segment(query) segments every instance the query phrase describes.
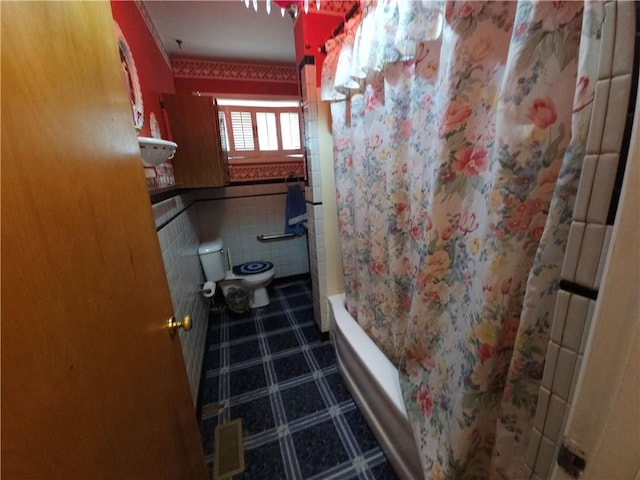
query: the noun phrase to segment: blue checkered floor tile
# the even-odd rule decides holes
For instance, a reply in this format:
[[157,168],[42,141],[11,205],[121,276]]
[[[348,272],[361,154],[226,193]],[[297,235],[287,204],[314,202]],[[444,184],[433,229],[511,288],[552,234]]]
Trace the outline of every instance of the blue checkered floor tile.
[[221,422],[242,418],[245,453],[245,472],[233,478],[262,480],[333,479],[391,480],[397,478],[338,373],[331,343],[327,334],[321,334],[314,321],[310,280],[300,280],[293,282],[274,281],[269,288],[271,302],[269,306],[251,310],[243,314],[235,314],[227,310],[211,314],[208,333],[200,395],[202,439],[210,473],[213,467],[213,434],[215,426]]

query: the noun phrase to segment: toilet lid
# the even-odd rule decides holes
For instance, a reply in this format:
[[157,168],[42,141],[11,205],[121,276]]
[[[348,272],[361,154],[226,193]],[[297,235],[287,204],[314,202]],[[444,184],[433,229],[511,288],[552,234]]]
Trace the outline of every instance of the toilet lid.
[[273,264],[271,262],[263,261],[251,261],[233,267],[233,273],[237,275],[249,275],[262,273],[267,271],[273,268]]

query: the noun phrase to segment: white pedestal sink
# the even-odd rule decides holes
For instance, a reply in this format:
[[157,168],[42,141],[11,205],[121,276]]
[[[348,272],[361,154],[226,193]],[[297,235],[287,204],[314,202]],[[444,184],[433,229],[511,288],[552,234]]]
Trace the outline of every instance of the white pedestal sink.
[[152,167],[160,165],[173,157],[177,148],[177,144],[170,141],[148,137],[138,137],[138,141],[142,158],[144,165]]

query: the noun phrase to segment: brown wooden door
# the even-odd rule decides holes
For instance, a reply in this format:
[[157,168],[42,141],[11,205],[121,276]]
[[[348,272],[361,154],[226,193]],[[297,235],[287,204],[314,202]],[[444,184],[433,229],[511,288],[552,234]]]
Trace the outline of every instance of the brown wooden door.
[[179,341],[169,335],[165,322],[173,314],[128,100],[123,81],[109,2],[1,2],[2,79],[1,250],[1,423],[2,479],[202,479],[207,475]]
[[168,114],[171,132],[174,141],[179,145],[173,160],[174,175],[177,183],[184,186],[197,187],[209,187],[224,186],[226,179],[225,161],[221,147],[217,109],[211,97],[181,94],[177,95],[163,94],[163,105]]

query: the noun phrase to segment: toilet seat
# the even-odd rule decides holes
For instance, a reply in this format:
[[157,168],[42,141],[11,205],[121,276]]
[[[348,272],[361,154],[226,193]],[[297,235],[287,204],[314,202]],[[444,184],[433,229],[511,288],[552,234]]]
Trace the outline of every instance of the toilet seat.
[[266,272],[273,269],[273,263],[266,261],[252,261],[250,262],[246,262],[239,265],[233,267],[233,273],[241,276],[254,275]]

